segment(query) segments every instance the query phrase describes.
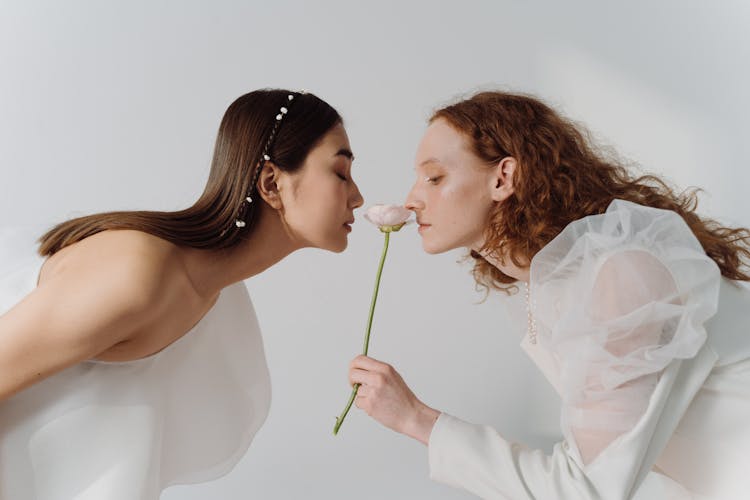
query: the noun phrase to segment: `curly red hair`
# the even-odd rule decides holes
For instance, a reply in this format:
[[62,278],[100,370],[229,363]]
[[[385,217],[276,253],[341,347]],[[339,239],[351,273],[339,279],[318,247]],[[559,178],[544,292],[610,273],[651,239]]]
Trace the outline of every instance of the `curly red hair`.
[[[674,211],[681,215],[702,245],[707,255],[717,263],[723,276],[736,280],[750,281],[750,274],[746,268],[750,260],[750,229],[726,227],[714,220],[701,217],[696,213],[698,188],[677,192],[662,179],[653,175],[634,176],[626,165],[613,154],[607,154],[595,145],[586,129],[565,118],[541,101],[529,95],[493,91],[478,93],[469,98],[437,110],[428,121],[443,119],[467,137],[474,154],[489,164],[496,164],[505,157],[514,157],[518,163],[513,177],[514,195],[494,208],[486,233],[485,251],[509,258],[517,266],[526,267],[536,253],[556,236],[571,222],[589,215],[603,213],[614,199],[624,199],[643,205]],[[473,250],[470,255],[475,261],[473,273],[478,285],[510,292],[517,280],[503,273]]]

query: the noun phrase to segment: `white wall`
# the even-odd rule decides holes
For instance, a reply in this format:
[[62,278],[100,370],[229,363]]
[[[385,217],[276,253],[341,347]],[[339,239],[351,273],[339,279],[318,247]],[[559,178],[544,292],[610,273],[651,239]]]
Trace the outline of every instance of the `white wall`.
[[[733,224],[750,225],[748,118],[750,78],[750,8],[746,2],[627,2],[605,7],[598,2],[556,2],[534,7],[511,1],[464,1],[442,7],[436,2],[348,2],[132,1],[125,2],[0,0],[0,224],[48,225],[75,215],[113,209],[178,209],[190,203],[203,188],[216,129],[225,107],[237,96],[256,87],[276,86],[310,89],[343,113],[356,155],[355,174],[367,203],[402,201],[411,183],[414,150],[432,108],[478,88],[499,87],[538,93],[628,157],[684,186],[697,185],[707,189],[702,211]],[[227,476],[210,484],[170,488],[163,497],[169,500],[214,498],[313,499],[462,499],[471,495],[428,481],[425,447],[382,428],[359,411],[351,413],[338,437],[331,436],[332,425],[347,399],[346,366],[360,348],[382,235],[360,219],[351,235],[349,251],[341,255],[304,250],[248,283],[263,327],[274,390],[271,414],[243,461]],[[374,325],[371,355],[394,363],[426,403],[472,421],[492,424],[508,437],[547,448],[556,437],[557,400],[517,345],[522,332],[508,323],[501,296],[478,305],[467,265],[455,264],[461,254],[426,257],[412,228],[393,236]]]

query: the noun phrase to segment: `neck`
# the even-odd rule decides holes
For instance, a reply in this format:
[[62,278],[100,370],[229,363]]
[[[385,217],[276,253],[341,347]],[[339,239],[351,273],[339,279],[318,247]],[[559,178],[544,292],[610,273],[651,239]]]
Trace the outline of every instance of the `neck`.
[[182,248],[184,264],[189,277],[199,295],[207,298],[214,297],[225,287],[259,274],[303,246],[292,237],[277,211],[271,209],[264,205],[256,223],[248,237],[236,246],[227,249],[209,250],[190,248]]
[[522,267],[516,266],[508,256],[499,256],[487,250],[476,250],[485,260],[505,274],[519,281],[528,283],[530,274],[530,266]]

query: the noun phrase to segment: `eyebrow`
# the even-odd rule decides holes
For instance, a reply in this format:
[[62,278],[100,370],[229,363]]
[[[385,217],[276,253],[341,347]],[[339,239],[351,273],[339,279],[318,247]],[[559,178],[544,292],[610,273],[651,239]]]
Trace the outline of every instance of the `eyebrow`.
[[421,167],[430,164],[442,164],[442,162],[438,159],[434,157],[430,157],[420,162],[419,167]]
[[334,156],[342,156],[352,161],[354,160],[354,155],[352,151],[346,148],[340,148]]

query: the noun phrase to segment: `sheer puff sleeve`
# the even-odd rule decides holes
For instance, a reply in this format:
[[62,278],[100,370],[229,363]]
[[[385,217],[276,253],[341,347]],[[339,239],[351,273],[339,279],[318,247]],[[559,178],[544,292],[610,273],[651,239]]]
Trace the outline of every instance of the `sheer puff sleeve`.
[[646,207],[616,199],[605,214],[584,218],[570,225],[534,258],[531,271],[532,312],[540,326],[540,342],[560,360],[560,384],[563,409],[561,420],[563,432],[583,464],[590,464],[617,437],[633,429],[646,412],[663,370],[673,361],[694,357],[706,341],[705,322],[716,312],[720,279],[718,267],[704,252],[700,244],[681,217],[674,212]]
[[[720,280],[719,268],[707,255],[683,219],[674,212],[641,206],[616,199],[604,214],[586,217],[570,224],[532,259],[530,279],[530,305],[537,329],[539,348],[549,350],[558,361],[558,385],[562,402],[561,424],[564,440],[549,456],[503,440],[499,433],[485,426],[474,426],[444,414],[437,422],[430,439],[431,476],[435,479],[462,486],[485,498],[630,499],[657,457],[668,437],[655,439],[655,433],[670,434],[706,373],[705,362],[691,374],[694,359],[706,342],[705,322],[716,313]],[[471,474],[468,463],[451,464],[450,452],[477,468]],[[692,385],[678,381],[695,379]]]

